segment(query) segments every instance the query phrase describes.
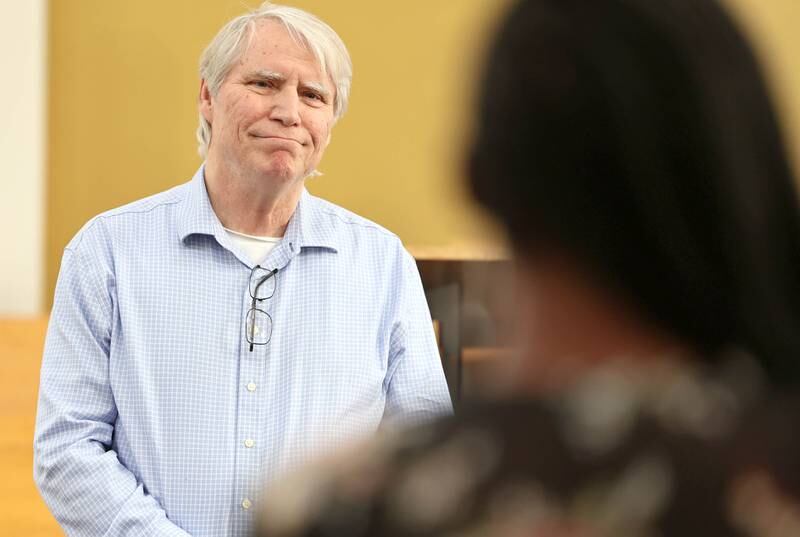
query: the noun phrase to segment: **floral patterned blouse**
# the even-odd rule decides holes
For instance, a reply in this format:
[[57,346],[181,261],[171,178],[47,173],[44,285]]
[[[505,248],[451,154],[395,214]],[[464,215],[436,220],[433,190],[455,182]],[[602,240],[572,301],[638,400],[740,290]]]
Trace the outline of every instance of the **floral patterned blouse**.
[[800,537],[800,428],[800,399],[766,390],[754,362],[741,359],[728,362],[711,375],[672,364],[638,373],[612,368],[601,369],[556,397],[488,401],[462,407],[455,417],[413,430],[385,434],[281,480],[265,492],[256,533],[260,537],[320,536],[565,537],[598,537],[729,536]]

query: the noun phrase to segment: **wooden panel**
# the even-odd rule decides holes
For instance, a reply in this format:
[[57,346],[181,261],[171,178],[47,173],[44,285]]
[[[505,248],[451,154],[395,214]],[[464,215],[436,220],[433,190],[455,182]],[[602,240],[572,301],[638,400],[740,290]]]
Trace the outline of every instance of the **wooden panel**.
[[47,320],[43,318],[28,319],[0,319],[0,477],[0,533],[11,536],[44,537],[63,535],[57,524],[39,495],[32,478],[32,445],[42,348]]
[[516,351],[512,348],[504,347],[464,347],[462,350],[462,359],[465,364],[476,362],[498,362],[507,361],[511,359],[516,355]]

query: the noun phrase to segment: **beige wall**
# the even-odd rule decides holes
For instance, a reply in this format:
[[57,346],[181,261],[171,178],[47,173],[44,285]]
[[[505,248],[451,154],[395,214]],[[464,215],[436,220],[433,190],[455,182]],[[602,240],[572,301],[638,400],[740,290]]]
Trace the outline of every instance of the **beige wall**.
[[[109,2],[105,0],[51,0],[52,6],[49,195],[48,216],[48,293],[52,292],[63,246],[88,218],[101,211],[187,180],[200,164],[193,135],[196,127],[197,61],[201,50],[226,20],[242,11],[243,1],[140,0],[136,2]],[[408,245],[438,245],[469,239],[484,228],[466,208],[458,180],[458,163],[466,126],[464,113],[473,83],[478,46],[505,1],[468,0],[385,2],[358,0],[296,0],[290,4],[309,10],[330,23],[348,45],[355,65],[350,111],[334,129],[332,142],[320,167],[325,175],[308,182],[310,190],[382,224],[399,234]]]
[[46,39],[47,25],[45,0],[27,0],[23,2],[0,2],[0,68],[3,74],[3,82],[0,86],[0,99],[3,115],[0,131],[0,162],[2,166],[2,178],[0,182],[0,228],[4,233],[3,255],[0,264],[0,316],[13,315],[31,315],[39,312],[42,302],[42,276],[44,272],[44,183],[45,135]]
[[[155,192],[188,179],[200,163],[195,150],[197,57],[222,23],[258,0],[140,0],[136,2],[109,2],[105,0],[50,0],[52,14],[50,32],[50,120],[47,222],[47,296],[51,294],[63,246],[87,219],[103,210]],[[351,50],[355,72],[350,112],[333,131],[333,141],[321,166],[326,175],[309,181],[310,190],[375,220],[398,233],[411,246],[462,244],[489,236],[485,224],[467,202],[460,186],[459,159],[468,121],[466,114],[482,42],[508,0],[409,0],[405,2],[354,0],[287,0],[292,4],[316,13],[337,29]],[[787,127],[800,132],[800,33],[795,30],[800,24],[797,0],[730,0],[755,34],[763,55],[768,61]]]

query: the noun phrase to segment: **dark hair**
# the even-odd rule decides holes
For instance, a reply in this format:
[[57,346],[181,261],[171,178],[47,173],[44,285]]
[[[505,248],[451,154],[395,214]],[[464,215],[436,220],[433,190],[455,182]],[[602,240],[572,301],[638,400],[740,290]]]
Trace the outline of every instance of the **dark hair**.
[[517,253],[535,260],[539,251],[564,251],[665,329],[694,345],[710,358],[727,347],[740,347],[758,356],[773,381],[795,384],[800,356],[800,230],[796,192],[773,110],[753,52],[733,23],[715,0],[528,0],[519,2],[506,17],[489,53],[479,104],[475,140],[468,170],[475,197],[505,224]]

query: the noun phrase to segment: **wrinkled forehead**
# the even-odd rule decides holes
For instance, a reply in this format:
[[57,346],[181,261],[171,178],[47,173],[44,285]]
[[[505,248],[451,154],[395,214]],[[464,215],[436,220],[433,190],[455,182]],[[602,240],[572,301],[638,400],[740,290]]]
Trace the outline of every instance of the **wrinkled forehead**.
[[318,71],[320,80],[326,80],[335,88],[334,82],[327,66],[327,62],[322,51],[312,45],[305,36],[280,19],[272,17],[266,17],[252,21],[248,26],[248,31],[244,47],[240,57],[240,61],[247,56],[257,39],[268,48],[272,46],[278,47],[277,42],[284,41],[287,35],[290,43],[308,55],[303,59],[314,63],[314,67]]

